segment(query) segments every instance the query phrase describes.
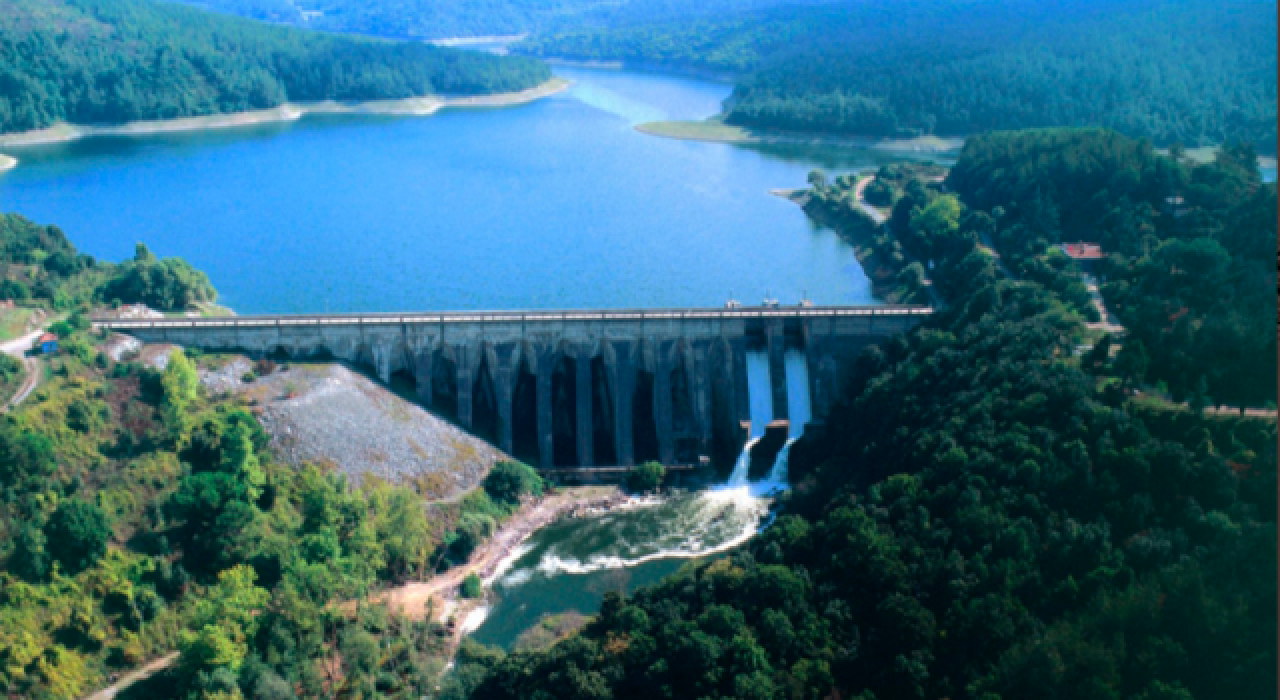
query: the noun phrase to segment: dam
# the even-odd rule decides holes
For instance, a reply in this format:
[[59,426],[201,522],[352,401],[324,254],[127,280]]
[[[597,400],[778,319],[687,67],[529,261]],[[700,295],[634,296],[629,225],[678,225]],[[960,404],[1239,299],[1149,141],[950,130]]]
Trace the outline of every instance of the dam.
[[[791,434],[825,415],[843,380],[841,372],[864,347],[910,329],[933,312],[928,306],[737,306],[719,308],[292,315],[197,318],[95,320],[95,326],[128,334],[148,343],[170,343],[210,351],[232,351],[293,361],[337,360],[371,369],[383,382],[411,386],[423,404],[518,458],[541,467],[628,466],[652,459],[670,464],[693,464],[708,456],[717,465],[733,464],[752,428],[750,418],[765,409],[773,422],[797,420]],[[785,379],[804,371],[803,388]]]

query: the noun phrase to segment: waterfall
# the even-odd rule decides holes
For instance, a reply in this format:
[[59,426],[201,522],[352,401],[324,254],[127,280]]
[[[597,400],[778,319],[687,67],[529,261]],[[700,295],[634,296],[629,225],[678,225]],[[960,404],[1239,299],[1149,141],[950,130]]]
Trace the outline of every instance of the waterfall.
[[748,483],[748,476],[750,461],[750,450],[764,434],[766,428],[773,419],[771,378],[768,355],[764,352],[755,351],[746,353],[746,360],[748,399],[750,414],[749,438],[736,462],[727,485],[732,488],[744,486]]
[[758,441],[760,437],[752,437],[745,444],[736,462],[727,484],[731,488],[741,487],[747,485],[750,462],[750,451]]
[[775,458],[775,462],[767,478],[767,483],[770,491],[777,490],[784,490],[788,488],[789,453],[793,444],[797,441],[798,437],[789,437],[784,446],[780,449]]
[[789,454],[792,446],[803,433],[805,426],[811,419],[811,408],[807,359],[802,351],[791,349],[784,354],[785,379],[787,390],[789,425],[788,440],[778,453],[768,478],[768,483],[771,489],[781,490],[788,488]]

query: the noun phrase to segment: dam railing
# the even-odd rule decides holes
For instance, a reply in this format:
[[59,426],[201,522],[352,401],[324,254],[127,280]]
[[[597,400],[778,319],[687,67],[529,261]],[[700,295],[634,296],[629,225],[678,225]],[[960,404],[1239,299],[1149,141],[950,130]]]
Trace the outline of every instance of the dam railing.
[[525,323],[556,322],[715,320],[860,317],[926,316],[934,312],[932,307],[900,305],[864,305],[860,306],[787,306],[662,309],[436,312],[255,315],[246,316],[119,319],[101,318],[92,320],[96,326],[116,330],[136,329],[274,327],[317,325],[380,325],[470,323]]

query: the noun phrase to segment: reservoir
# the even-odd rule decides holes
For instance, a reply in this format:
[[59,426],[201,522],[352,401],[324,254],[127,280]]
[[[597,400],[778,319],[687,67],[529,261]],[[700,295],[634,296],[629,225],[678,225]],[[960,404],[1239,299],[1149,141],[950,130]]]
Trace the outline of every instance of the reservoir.
[[802,188],[812,167],[838,171],[876,166],[886,156],[853,148],[761,147],[671,140],[635,132],[634,125],[648,120],[703,118],[715,114],[731,90],[728,85],[663,75],[557,66],[556,73],[574,82],[569,90],[547,99],[512,108],[446,110],[429,117],[311,116],[294,122],[162,135],[95,137],[70,143],[6,148],[21,163],[0,176],[0,209],[59,226],[81,250],[107,261],[128,258],[139,240],[161,256],[181,256],[209,274],[224,303],[240,313],[473,309],[719,306],[730,296],[754,304],[768,295],[790,304],[806,296],[822,304],[871,303],[870,287],[850,248],[829,231],[815,229],[796,205],[768,193],[773,188]]

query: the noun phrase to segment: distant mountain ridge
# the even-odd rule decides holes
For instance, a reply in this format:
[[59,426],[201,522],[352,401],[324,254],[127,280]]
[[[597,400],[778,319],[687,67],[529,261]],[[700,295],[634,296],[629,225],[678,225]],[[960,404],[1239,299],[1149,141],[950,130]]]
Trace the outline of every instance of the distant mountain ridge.
[[484,95],[529,89],[550,79],[550,70],[536,58],[502,57],[425,45],[339,36],[263,24],[173,4],[136,0],[0,0],[0,133],[39,129],[61,122],[98,124],[197,116],[271,108],[288,101],[393,99],[438,94]]

